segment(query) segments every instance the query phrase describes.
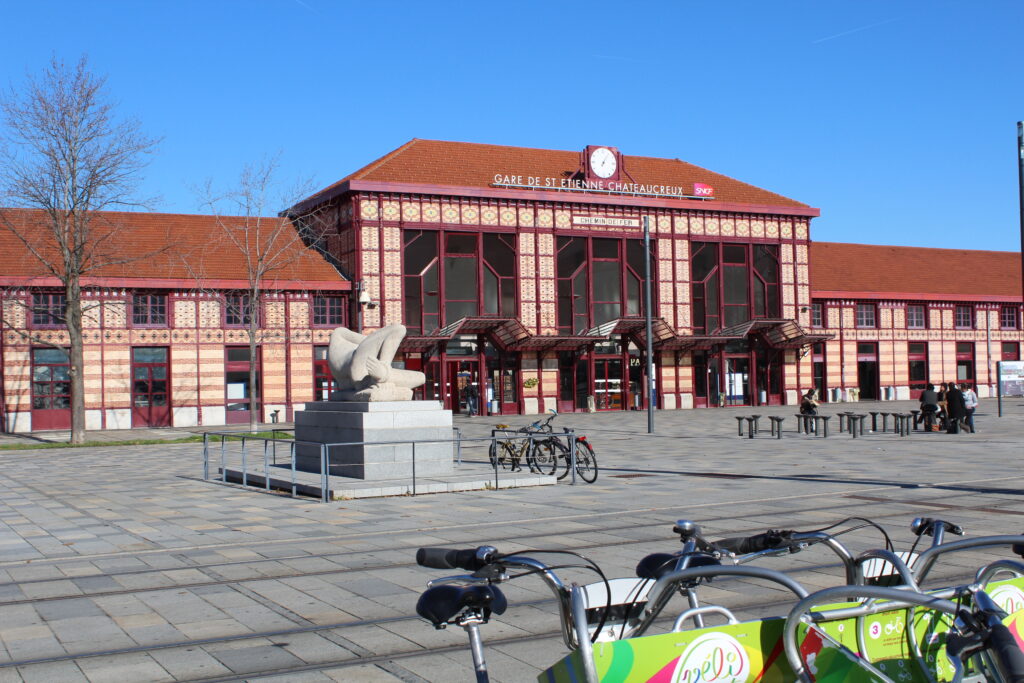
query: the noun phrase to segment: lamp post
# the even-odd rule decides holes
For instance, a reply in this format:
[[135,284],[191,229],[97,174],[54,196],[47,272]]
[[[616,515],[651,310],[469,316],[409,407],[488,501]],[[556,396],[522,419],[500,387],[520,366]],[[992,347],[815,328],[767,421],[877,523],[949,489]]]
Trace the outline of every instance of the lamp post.
[[654,367],[653,358],[653,338],[652,321],[650,249],[649,216],[643,216],[643,235],[645,291],[646,356],[646,375],[645,390],[647,395],[648,433],[654,433],[654,407],[656,400],[653,378]]

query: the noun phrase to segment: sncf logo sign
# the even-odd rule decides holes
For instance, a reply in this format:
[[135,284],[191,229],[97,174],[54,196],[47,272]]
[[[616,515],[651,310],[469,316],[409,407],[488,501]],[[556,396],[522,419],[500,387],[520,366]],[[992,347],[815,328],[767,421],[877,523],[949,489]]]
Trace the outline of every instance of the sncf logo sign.
[[694,196],[703,197],[714,197],[714,188],[708,185],[701,183],[694,183]]

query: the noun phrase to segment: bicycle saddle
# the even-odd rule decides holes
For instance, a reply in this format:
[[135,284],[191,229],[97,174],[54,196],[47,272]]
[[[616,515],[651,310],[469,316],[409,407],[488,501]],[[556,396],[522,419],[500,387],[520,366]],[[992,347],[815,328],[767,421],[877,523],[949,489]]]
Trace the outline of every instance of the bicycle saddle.
[[449,584],[431,587],[421,595],[416,606],[417,614],[431,622],[437,628],[447,623],[463,609],[470,608],[482,610],[485,620],[492,613],[503,614],[507,607],[507,599],[497,587],[488,585],[461,586]]
[[[678,554],[662,553],[655,553],[647,556],[639,562],[636,568],[636,574],[639,578],[657,580],[662,576],[675,570],[677,562],[682,556]],[[703,566],[721,564],[718,560],[706,554],[691,554],[683,568],[692,568]]]

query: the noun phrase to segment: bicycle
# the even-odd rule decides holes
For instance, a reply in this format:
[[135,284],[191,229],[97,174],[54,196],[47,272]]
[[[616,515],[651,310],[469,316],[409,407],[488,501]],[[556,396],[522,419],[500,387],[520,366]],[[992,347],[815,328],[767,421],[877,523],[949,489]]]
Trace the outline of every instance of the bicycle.
[[520,438],[508,438],[499,439],[495,434],[488,452],[489,460],[492,468],[502,467],[514,472],[521,470],[520,463],[525,461],[532,472],[539,472],[543,474],[552,474],[555,468],[547,466],[550,459],[543,456],[538,460],[536,441],[531,436],[540,433],[550,433],[552,429],[550,422],[554,419],[554,415],[543,422],[537,420],[528,426],[512,431],[510,425],[504,424],[495,425],[496,430],[504,431],[507,438],[516,435],[526,435]]
[[[974,585],[924,593],[917,586],[940,553],[990,545],[1019,544],[1024,554],[1024,536],[997,536],[943,543],[942,534],[960,528],[940,520],[918,519],[912,525],[917,536],[933,534],[933,545],[918,557],[916,577],[894,550],[886,533],[884,549],[866,551],[855,559],[835,537],[820,530],[805,532],[773,530],[751,536],[710,542],[701,537],[698,525],[681,519],[674,528],[685,546],[679,552],[650,554],[637,566],[638,579],[607,579],[590,559],[568,551],[524,551],[528,553],[556,552],[581,558],[584,564],[549,566],[525,554],[505,556],[489,545],[472,550],[420,549],[416,562],[434,568],[461,568],[474,573],[432,581],[417,605],[417,612],[439,628],[455,623],[468,631],[478,681],[488,681],[479,626],[508,606],[496,584],[523,576],[538,574],[556,594],[563,640],[572,652],[543,673],[539,679],[549,681],[649,680],[653,675],[666,680],[799,681],[961,681],[965,674],[986,676],[969,680],[1024,681],[1024,658],[1013,639],[1024,637],[1024,613],[1008,616],[982,588],[994,586],[993,597],[1006,587],[1012,602],[1024,593],[1024,563],[1002,559],[979,568]],[[786,618],[772,617],[741,623],[724,606],[699,606],[695,587],[721,575],[769,580],[793,593],[798,602]],[[759,557],[795,553],[815,543],[826,543],[843,562],[848,584],[811,594],[784,573],[763,568],[738,566]],[[878,615],[891,617],[888,637],[905,636],[909,645],[876,665],[872,661],[879,648],[865,648],[864,618]],[[865,584],[864,564],[881,559],[891,563],[906,585],[899,589]],[[691,607],[677,616],[669,634],[645,635],[650,626],[676,593],[685,595]],[[585,586],[566,586],[554,571],[579,566],[597,572],[602,580]],[[704,628],[700,616],[714,613],[727,617],[728,624]],[[941,649],[950,657],[952,673],[933,664]],[[990,585],[995,573],[1012,571],[1017,578]],[[822,601],[860,599],[818,609]],[[697,628],[683,631],[684,622],[692,619]],[[880,635],[886,632],[881,623],[872,623]],[[725,678],[710,677],[727,669]]]
[[[559,436],[554,434],[550,423],[559,414],[551,408],[552,415],[542,424],[546,428],[545,433],[551,435],[541,439],[534,439],[533,457],[538,469],[544,474],[553,474],[558,468],[560,462],[564,463],[564,468],[556,479],[562,480],[572,472],[572,456],[568,443],[568,435],[564,440]],[[589,483],[596,481],[598,474],[598,467],[595,453],[586,435],[576,435],[575,440],[575,469],[577,476]]]
[[[593,643],[617,641],[643,635],[677,592],[686,596],[689,608],[674,621],[674,632],[690,617],[701,627],[703,615],[713,611],[733,616],[721,607],[700,607],[695,589],[705,580],[722,575],[766,579],[780,584],[800,598],[808,594],[799,584],[780,572],[738,565],[766,555],[790,554],[818,542],[828,543],[852,573],[852,556],[842,544],[821,532],[771,531],[753,536],[709,542],[701,538],[699,525],[680,519],[673,528],[683,542],[683,548],[675,553],[657,553],[645,557],[637,567],[637,578],[608,579],[594,562],[576,552],[557,550],[532,550],[517,554],[501,554],[494,546],[480,546],[474,549],[420,548],[415,559],[420,566],[442,569],[460,568],[473,573],[432,580],[416,605],[417,613],[440,630],[451,624],[466,629],[478,682],[488,680],[480,629],[492,616],[503,614],[509,603],[496,584],[529,575],[538,575],[551,589],[557,600],[563,641],[570,650],[589,649]],[[592,584],[566,586],[554,571],[578,567],[597,573],[601,580]],[[525,553],[568,555],[580,559],[582,564],[547,565]]]

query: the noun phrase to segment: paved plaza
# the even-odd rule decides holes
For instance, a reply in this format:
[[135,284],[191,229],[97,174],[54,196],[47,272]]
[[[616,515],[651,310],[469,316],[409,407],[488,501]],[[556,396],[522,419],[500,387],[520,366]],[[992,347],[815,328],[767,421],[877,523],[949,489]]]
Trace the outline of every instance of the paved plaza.
[[[941,517],[962,525],[969,535],[1020,532],[1024,523],[1024,481],[1019,468],[1024,432],[1024,400],[1005,401],[1003,418],[997,417],[995,400],[982,401],[975,435],[869,433],[857,440],[839,431],[833,417],[829,439],[796,434],[792,408],[762,408],[761,415],[786,415],[784,439],[770,438],[765,417],[757,439],[738,438],[735,418],[751,409],[718,409],[656,413],[655,435],[648,435],[645,412],[563,415],[555,423],[589,435],[602,468],[597,483],[339,501],[326,504],[202,481],[201,445],[195,443],[0,452],[0,681],[473,681],[465,634],[459,629],[437,631],[415,616],[414,605],[427,580],[445,572],[420,568],[412,561],[418,546],[468,547],[489,542],[503,551],[537,548],[574,549],[598,562],[608,576],[630,576],[644,554],[678,548],[670,527],[680,517],[696,520],[711,538],[746,534],[772,527],[812,529],[853,516],[868,517],[886,527],[899,549],[910,545],[909,521],[916,516]],[[493,681],[529,681],[564,654],[550,592],[530,576],[505,585],[510,610],[482,629]],[[782,593],[733,581],[718,581],[704,596],[747,614],[787,612]],[[768,562],[812,589],[841,583],[841,568],[825,550],[816,549]],[[937,581],[963,581],[986,556],[963,554],[940,565]],[[855,551],[882,545],[879,533],[867,527],[843,538]],[[497,418],[455,419],[466,438],[487,435]],[[910,409],[910,402],[825,406],[822,412]],[[466,444],[462,468],[486,470],[486,446]],[[595,576],[567,570],[563,578],[589,583]],[[504,421],[520,426],[536,418],[512,415]],[[181,433],[161,430],[148,434],[170,438]]]

